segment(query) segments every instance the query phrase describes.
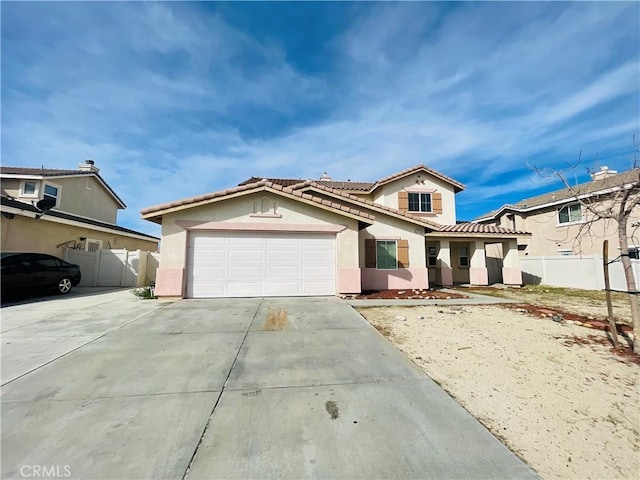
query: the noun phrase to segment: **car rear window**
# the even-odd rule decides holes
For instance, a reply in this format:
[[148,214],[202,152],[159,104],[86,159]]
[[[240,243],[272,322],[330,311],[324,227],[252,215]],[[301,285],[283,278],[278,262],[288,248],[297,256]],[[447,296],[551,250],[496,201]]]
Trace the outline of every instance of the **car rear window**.
[[58,259],[54,258],[37,258],[36,262],[39,266],[52,268],[50,267],[56,267],[60,266],[60,263]]

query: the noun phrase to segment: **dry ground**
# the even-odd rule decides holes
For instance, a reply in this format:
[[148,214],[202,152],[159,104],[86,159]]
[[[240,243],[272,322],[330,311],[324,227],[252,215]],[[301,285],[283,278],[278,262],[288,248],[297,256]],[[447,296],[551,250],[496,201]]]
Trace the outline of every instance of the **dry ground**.
[[[575,314],[602,320],[607,320],[607,309],[604,291],[594,291],[544,286],[526,286],[522,288],[503,288],[481,287],[459,288],[460,293],[470,292],[518,300],[524,303],[558,309]],[[631,313],[627,294],[612,292],[615,322],[631,325]]]
[[640,479],[640,368],[637,357],[617,355],[611,352],[604,332],[539,318],[498,306],[449,307],[435,306],[387,307],[358,309],[372,324],[545,479],[563,478],[584,479]]

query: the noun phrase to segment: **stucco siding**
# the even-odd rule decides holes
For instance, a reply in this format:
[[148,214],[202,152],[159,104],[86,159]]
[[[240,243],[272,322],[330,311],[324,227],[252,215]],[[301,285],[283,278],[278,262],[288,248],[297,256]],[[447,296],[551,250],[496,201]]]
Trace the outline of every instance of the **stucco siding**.
[[3,251],[28,251],[52,254],[58,256],[62,256],[64,248],[55,246],[67,242],[76,242],[76,244],[84,244],[80,237],[103,241],[103,248],[112,248],[134,250],[157,251],[158,247],[157,242],[143,240],[115,234],[93,230],[86,228],[49,221],[44,217],[38,220],[31,218],[17,215],[11,220],[3,218],[2,222],[2,237],[1,242]]
[[81,177],[57,178],[43,181],[46,183],[61,187],[58,210],[114,224],[116,224],[118,204],[110,193],[106,191],[94,177],[90,176],[83,176]]
[[373,201],[395,209],[398,209],[398,191],[410,187],[415,187],[418,181],[424,182],[421,187],[433,189],[438,193],[442,193],[442,198],[443,214],[435,214],[426,218],[444,225],[455,224],[456,220],[455,201],[455,193],[453,187],[444,181],[422,172],[413,174],[403,178],[393,181],[378,188],[373,194]]
[[161,260],[160,268],[185,267],[187,243],[187,229],[179,222],[228,222],[231,228],[236,229],[237,224],[250,224],[259,231],[261,225],[271,228],[276,228],[280,225],[285,233],[293,225],[317,225],[319,229],[329,225],[338,225],[345,228],[336,234],[337,262],[339,268],[354,268],[358,266],[357,245],[358,221],[344,216],[270,193],[261,192],[172,213],[163,216]]
[[19,194],[20,184],[20,179],[2,179],[1,184],[1,191],[3,196],[8,196],[13,198],[17,198]]
[[422,268],[426,268],[426,254],[425,239],[422,228],[416,225],[397,219],[378,214],[376,218],[376,223],[360,231],[359,250],[359,264],[361,268],[365,268],[365,239],[369,238],[382,239],[404,239],[409,241],[409,261],[410,267]]
[[[602,254],[602,240],[609,239],[609,258],[615,258],[620,254],[617,229],[617,223],[609,220],[599,220],[588,225],[581,223],[566,225],[558,225],[558,219],[557,208],[551,207],[523,218],[519,214],[515,217],[517,228],[530,232],[533,236],[519,240],[519,245],[527,245],[526,249],[520,251],[520,256],[559,256],[561,250],[571,251],[576,255]],[[628,223],[629,245],[640,245],[640,232],[634,230],[630,224],[640,219],[640,209],[636,209]],[[511,220],[502,215],[500,221],[502,226],[511,227]]]

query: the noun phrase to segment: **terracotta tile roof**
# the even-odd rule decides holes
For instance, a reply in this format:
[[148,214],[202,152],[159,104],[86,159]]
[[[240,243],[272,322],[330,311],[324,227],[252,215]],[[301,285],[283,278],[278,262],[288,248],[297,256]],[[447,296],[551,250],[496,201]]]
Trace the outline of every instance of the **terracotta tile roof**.
[[448,183],[449,183],[455,187],[456,191],[460,191],[465,188],[464,184],[458,182],[452,178],[445,175],[424,165],[425,164],[421,164],[396,173],[392,175],[379,180],[376,183],[376,187],[390,182],[416,172],[422,170],[426,171],[432,175],[443,180]]
[[366,208],[386,212],[409,219],[415,223],[425,226],[437,231],[441,230],[441,225],[410,214],[402,212],[396,209],[376,203],[370,200],[346,193],[337,189],[333,189],[316,181],[307,181],[296,186],[296,188],[303,188],[307,187],[316,188],[350,200],[351,202],[362,205]]
[[[141,214],[144,216],[167,209],[188,205],[226,196],[236,193],[253,190],[268,189],[276,191],[280,191],[287,195],[300,198],[331,208],[354,215],[366,220],[374,220],[375,216],[367,212],[361,211],[350,206],[333,201],[320,197],[311,195],[293,188],[287,187],[264,180],[250,184],[246,184],[233,188],[187,198],[150,207],[141,210]],[[298,182],[295,186],[303,185],[307,182]]]
[[493,225],[473,223],[462,223],[454,225],[443,225],[439,231],[443,233],[477,233],[482,234],[505,235],[532,235],[528,232],[499,227]]
[[321,184],[328,187],[333,189],[340,190],[360,191],[367,192],[371,190],[375,184],[371,182],[363,182],[341,181],[332,181],[322,180],[320,181],[316,181],[316,183]]
[[552,203],[572,200],[578,196],[587,195],[619,186],[640,179],[640,168],[635,169],[595,181],[588,181],[570,188],[564,188],[540,195],[524,199],[514,204],[506,204],[497,209],[480,216],[472,221],[477,221],[483,219],[491,219],[499,212],[503,210],[520,211],[525,211],[534,210],[547,204]]
[[[375,182],[347,181],[319,180],[307,180],[308,181],[323,185],[335,190],[342,190],[362,192],[372,192],[377,187],[405,176],[422,170],[453,185],[457,193],[466,187],[452,178],[445,175],[421,164],[389,176]],[[284,186],[290,186],[306,181],[299,179],[251,177],[237,185],[243,185],[255,183],[262,180],[266,180],[272,183]]]
[[273,184],[279,185],[287,187],[304,181],[306,180],[300,179],[296,179],[274,178],[270,178],[252,177],[238,184],[240,186],[252,184],[257,183],[263,180],[265,180]]

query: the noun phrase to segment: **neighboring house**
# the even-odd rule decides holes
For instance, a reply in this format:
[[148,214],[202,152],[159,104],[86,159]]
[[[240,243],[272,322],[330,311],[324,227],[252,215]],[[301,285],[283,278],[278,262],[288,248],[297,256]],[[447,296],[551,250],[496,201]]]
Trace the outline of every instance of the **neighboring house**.
[[142,209],[143,218],[162,225],[162,244],[160,264],[156,279],[156,294],[163,297],[216,297],[330,295],[384,289],[425,289],[434,284],[447,286],[456,283],[488,284],[490,280],[484,253],[486,244],[499,243],[505,253],[499,281],[518,285],[522,283],[517,251],[517,239],[528,234],[513,229],[473,224],[456,224],[455,194],[465,188],[462,184],[421,164],[375,182],[335,182],[325,175],[319,180],[271,179],[252,178],[233,188]]
[[[117,225],[117,210],[127,208],[123,202],[99,174],[99,170],[90,159],[78,166],[78,170],[65,170],[38,168],[0,167],[1,208],[2,215],[1,228],[1,246],[3,251],[31,251],[61,256],[65,247],[90,251],[105,249],[119,249],[157,251],[159,238],[122,227]],[[47,203],[53,208],[44,212],[37,207]]]
[[[530,231],[531,237],[520,237],[519,244],[520,255],[539,256],[585,255],[602,254],[603,240],[609,239],[608,258],[616,258],[620,254],[617,223],[610,220],[603,219],[592,221],[594,217],[585,204],[598,211],[611,207],[619,208],[612,203],[616,197],[620,196],[620,187],[640,179],[640,168],[621,173],[603,167],[593,175],[591,181],[530,198],[525,199],[515,204],[509,204],[475,219],[473,223]],[[640,219],[640,208],[636,208],[628,222],[628,246],[632,257],[638,258],[638,248],[640,244],[639,230],[631,225]],[[492,251],[491,255],[500,255],[499,252]]]

